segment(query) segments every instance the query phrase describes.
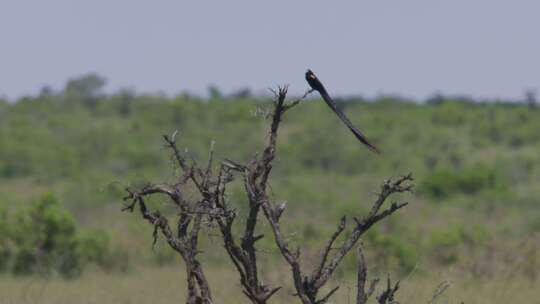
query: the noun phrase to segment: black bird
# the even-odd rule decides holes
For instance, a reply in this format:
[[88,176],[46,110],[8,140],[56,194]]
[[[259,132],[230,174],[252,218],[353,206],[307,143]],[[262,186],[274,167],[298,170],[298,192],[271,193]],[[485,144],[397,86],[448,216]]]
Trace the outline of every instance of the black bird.
[[361,141],[365,145],[372,151],[378,154],[380,153],[378,149],[368,141],[366,137],[358,130],[338,107],[331,97],[329,95],[323,85],[320,81],[311,70],[308,69],[305,75],[306,80],[313,90],[318,91],[326,103],[337,115],[342,122],[350,129],[357,139]]

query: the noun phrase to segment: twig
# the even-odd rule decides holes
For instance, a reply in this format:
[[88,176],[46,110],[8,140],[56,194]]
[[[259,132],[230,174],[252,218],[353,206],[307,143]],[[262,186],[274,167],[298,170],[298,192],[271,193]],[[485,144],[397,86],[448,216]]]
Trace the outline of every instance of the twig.
[[438,298],[451,286],[451,282],[447,281],[443,281],[437,286],[431,299],[428,303],[428,304],[432,304],[435,303]]
[[[306,99],[307,97],[308,96],[316,90],[312,89],[309,89],[299,98],[294,100],[286,105],[285,105],[284,109],[285,111],[289,110],[297,105]],[[275,90],[274,93],[275,95]]]

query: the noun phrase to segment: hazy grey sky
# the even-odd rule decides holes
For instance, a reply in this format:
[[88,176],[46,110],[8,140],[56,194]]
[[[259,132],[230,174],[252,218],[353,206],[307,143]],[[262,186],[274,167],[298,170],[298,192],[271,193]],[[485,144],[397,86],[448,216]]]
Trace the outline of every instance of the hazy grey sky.
[[124,87],[134,88],[138,91],[161,91],[171,94],[186,90],[203,94],[209,84],[215,84],[225,92],[249,86],[256,92],[278,84],[289,83],[293,92],[303,92],[307,85],[303,79],[305,68],[312,68],[324,82],[332,94],[360,94],[370,96],[380,93],[397,93],[407,96],[423,98],[437,91],[449,94],[468,94],[478,97],[520,97],[526,88],[540,88],[540,0],[424,0],[316,1],[282,0],[266,1],[244,0],[211,1],[117,0],[0,0],[0,94],[13,98],[25,94],[34,94],[46,83],[57,89],[62,87],[67,78],[89,72],[96,72],[108,78],[108,90]]

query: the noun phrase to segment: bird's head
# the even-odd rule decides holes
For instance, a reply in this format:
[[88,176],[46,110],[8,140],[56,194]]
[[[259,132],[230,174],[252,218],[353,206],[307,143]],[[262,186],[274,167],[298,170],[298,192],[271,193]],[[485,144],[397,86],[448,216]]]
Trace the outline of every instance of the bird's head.
[[316,79],[316,77],[314,73],[309,69],[308,69],[305,74],[306,79],[309,83],[310,80],[312,80]]
[[305,78],[306,80],[311,87],[311,88],[320,92],[324,92],[325,90],[323,86],[313,72],[309,69],[306,71]]

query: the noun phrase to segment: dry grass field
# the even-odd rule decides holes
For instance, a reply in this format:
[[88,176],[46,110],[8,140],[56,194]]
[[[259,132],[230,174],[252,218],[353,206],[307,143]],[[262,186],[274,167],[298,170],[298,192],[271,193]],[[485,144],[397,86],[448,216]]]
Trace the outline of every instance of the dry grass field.
[[[60,278],[50,278],[28,277],[23,279],[4,276],[0,278],[0,303],[6,304],[158,304],[179,303],[183,301],[185,292],[183,271],[181,265],[171,265],[164,267],[146,267],[133,269],[128,274],[114,274],[93,270],[76,280],[67,280]],[[530,299],[537,299],[540,295],[537,283],[514,276],[510,273],[503,273],[497,278],[479,280],[464,278],[450,270],[439,273],[421,274],[413,274],[402,281],[398,299],[402,303],[430,303],[438,284],[449,281],[450,287],[433,303],[462,303],[487,304],[532,303]],[[211,269],[209,276],[214,286],[214,296],[217,304],[226,304],[249,303],[241,293],[237,275],[228,268],[215,267]],[[284,287],[270,303],[300,303],[297,299],[291,295],[293,291],[291,284],[286,281],[289,269],[281,267],[266,275],[271,281],[283,283]],[[341,288],[330,302],[344,304],[355,303],[354,278],[345,278],[339,281]]]

